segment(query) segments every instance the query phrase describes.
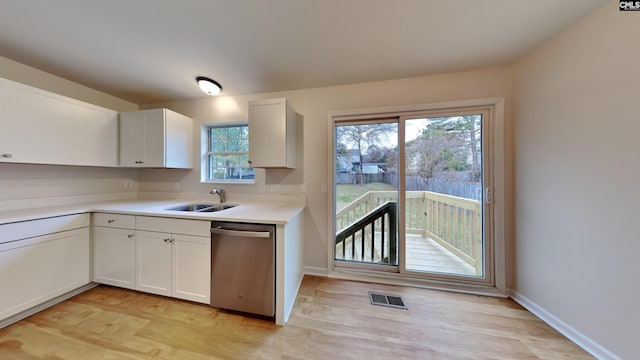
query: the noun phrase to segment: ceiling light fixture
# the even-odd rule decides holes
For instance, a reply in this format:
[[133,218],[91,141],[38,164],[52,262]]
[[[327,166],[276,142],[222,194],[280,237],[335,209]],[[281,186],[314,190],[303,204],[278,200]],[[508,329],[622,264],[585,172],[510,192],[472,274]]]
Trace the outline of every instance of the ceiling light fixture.
[[196,80],[201,90],[206,93],[213,96],[217,95],[221,92],[222,88],[222,86],[217,82],[216,81],[206,77],[201,76],[197,76]]

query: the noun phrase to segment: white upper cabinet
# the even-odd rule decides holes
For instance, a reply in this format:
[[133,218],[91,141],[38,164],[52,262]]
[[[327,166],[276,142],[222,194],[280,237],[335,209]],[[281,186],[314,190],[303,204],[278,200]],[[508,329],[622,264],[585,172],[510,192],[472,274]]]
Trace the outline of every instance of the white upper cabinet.
[[185,168],[189,169],[193,167],[193,128],[192,119],[167,109],[151,109],[142,111],[125,112],[120,114],[120,167],[180,168]]
[[0,79],[0,162],[113,167],[117,166],[118,132],[118,112],[1,78]]
[[286,99],[270,99],[270,100],[249,101],[249,164],[255,168],[295,168],[296,162],[296,114]]

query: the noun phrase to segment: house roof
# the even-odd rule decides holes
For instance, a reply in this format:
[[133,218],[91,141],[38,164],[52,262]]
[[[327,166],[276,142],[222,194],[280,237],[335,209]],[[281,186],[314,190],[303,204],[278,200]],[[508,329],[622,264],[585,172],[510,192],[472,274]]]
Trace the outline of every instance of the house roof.
[[608,0],[481,0],[321,0],[266,0],[97,1],[75,0],[40,1],[4,0],[0,3],[0,55],[138,104],[205,97],[195,85],[195,76],[202,75],[217,79],[223,85],[223,94],[231,95],[289,90],[393,79],[508,65],[560,31],[604,4]]

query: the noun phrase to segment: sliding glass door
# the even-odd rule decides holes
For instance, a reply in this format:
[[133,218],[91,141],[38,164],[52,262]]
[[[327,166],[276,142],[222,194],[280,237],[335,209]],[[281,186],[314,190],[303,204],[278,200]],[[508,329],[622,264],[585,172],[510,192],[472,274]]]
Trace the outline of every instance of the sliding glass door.
[[483,120],[487,118],[486,112],[476,110],[463,112],[450,112],[425,116],[410,116],[402,119],[405,127],[404,152],[404,197],[406,203],[404,249],[404,269],[408,272],[450,274],[448,275],[482,277],[485,269],[484,262],[485,249],[483,233],[484,191]]
[[485,107],[398,114],[392,117],[334,120],[334,201],[335,217],[334,266],[377,271],[396,272],[405,276],[480,282],[489,282],[491,251],[489,244],[490,199],[486,198],[490,191],[490,154],[488,150],[491,108]]

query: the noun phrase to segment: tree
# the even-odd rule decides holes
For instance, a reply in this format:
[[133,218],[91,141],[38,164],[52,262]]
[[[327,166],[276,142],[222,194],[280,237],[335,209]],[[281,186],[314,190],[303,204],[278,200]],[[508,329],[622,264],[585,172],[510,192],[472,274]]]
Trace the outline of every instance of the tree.
[[389,164],[390,160],[395,157],[395,148],[384,147],[374,144],[373,144],[368,147],[366,155],[364,155],[364,161],[371,163],[382,163]]
[[370,146],[381,143],[384,140],[388,140],[390,134],[397,134],[397,123],[371,123],[373,124],[341,125],[336,127],[336,136],[338,143],[356,149],[358,156],[358,183],[364,186],[363,168],[364,154]]
[[437,117],[413,121],[427,121],[427,124],[416,139],[407,143],[406,154],[409,167],[422,177],[431,178],[436,173],[446,171],[459,171],[470,170],[474,172],[474,176],[480,176],[480,125],[481,115],[466,115],[462,116]]

